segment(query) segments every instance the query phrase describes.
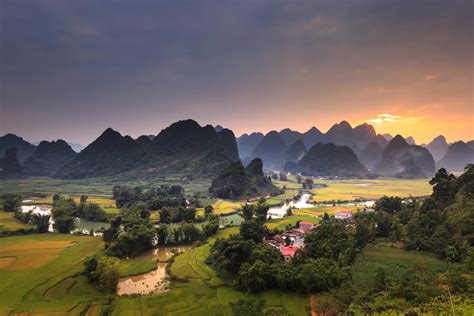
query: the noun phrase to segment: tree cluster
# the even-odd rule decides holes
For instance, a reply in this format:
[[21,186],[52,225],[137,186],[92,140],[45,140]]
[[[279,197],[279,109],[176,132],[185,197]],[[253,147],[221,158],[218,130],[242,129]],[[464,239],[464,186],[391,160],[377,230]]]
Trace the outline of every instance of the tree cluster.
[[[272,234],[263,226],[266,216],[267,207],[264,203],[260,202],[255,205],[244,205],[241,211],[244,218],[239,234],[233,235],[226,239],[218,239],[213,246],[207,262],[215,266],[217,270],[225,272],[234,276],[238,287],[242,290],[254,293],[273,288],[303,292],[322,291],[338,286],[350,277],[347,269],[341,263],[350,261],[353,256],[353,252],[348,250],[354,243],[350,242],[346,245],[336,244],[338,238],[351,239],[342,233],[333,235],[326,233],[330,228],[319,234],[310,235],[306,250],[300,251],[296,258],[289,263],[285,263],[278,249],[262,242],[264,237]],[[324,244],[327,250],[331,250],[330,255],[325,254],[319,258],[319,251],[325,251],[317,248],[317,244]]]
[[118,266],[119,260],[116,258],[105,256],[92,256],[87,258],[84,262],[84,269],[83,273],[91,283],[93,283],[97,285],[106,292],[113,293],[115,292],[118,282],[120,274],[119,273]]
[[186,206],[185,189],[178,185],[167,186],[162,184],[162,186],[149,189],[145,191],[140,187],[118,186],[113,186],[113,198],[116,202],[116,206],[119,208],[132,206],[138,203],[142,203],[146,204],[148,209],[153,210],[158,210],[164,207],[171,207]]
[[356,238],[360,247],[378,237],[388,237],[394,241],[404,240],[404,249],[431,252],[443,259],[454,262],[459,262],[465,259],[469,249],[474,243],[474,168],[471,164],[459,178],[447,173],[445,169],[440,169],[430,182],[433,186],[433,192],[431,196],[423,200],[410,199],[404,202],[399,197],[383,197],[375,203],[375,213],[359,213],[354,216],[357,222]]

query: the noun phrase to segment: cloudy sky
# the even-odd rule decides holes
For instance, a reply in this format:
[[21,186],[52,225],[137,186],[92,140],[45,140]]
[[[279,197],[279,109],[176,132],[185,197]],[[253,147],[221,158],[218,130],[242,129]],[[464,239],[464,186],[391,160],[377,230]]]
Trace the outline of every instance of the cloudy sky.
[[473,1],[361,1],[252,1],[191,1],[1,0],[0,5],[0,90],[0,133],[13,132],[31,141],[60,138],[87,144],[108,126],[130,135],[155,134],[175,120],[193,118],[203,124],[220,124],[234,130],[237,135],[246,132],[288,128],[304,131],[314,125],[325,132],[333,123],[346,119],[353,125],[371,122],[379,132],[414,136],[418,142],[425,142],[442,133],[451,141],[474,139],[473,67]]

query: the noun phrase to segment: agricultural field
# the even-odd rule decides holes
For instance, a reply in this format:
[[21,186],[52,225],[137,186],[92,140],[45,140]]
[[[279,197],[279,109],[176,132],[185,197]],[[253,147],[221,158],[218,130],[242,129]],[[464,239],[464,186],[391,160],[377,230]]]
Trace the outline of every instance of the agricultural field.
[[[220,199],[218,199],[218,200],[212,203],[210,203],[214,209],[213,213],[217,215],[225,215],[230,213],[234,213],[235,211],[239,210],[244,203],[245,202],[240,202],[228,201]],[[196,215],[199,216],[203,216],[204,214],[204,208],[197,208],[196,211]],[[212,201],[214,200],[209,200]]]
[[315,194],[311,197],[313,202],[333,201],[349,201],[358,199],[367,200],[376,200],[384,195],[406,197],[412,196],[417,197],[431,195],[432,189],[428,179],[407,180],[395,179],[382,179],[366,180],[354,179],[352,180],[317,180],[316,184],[324,184],[328,187],[314,189],[311,191]]
[[9,230],[28,229],[36,227],[33,225],[28,224],[24,224],[20,222],[14,217],[14,213],[8,212],[0,211],[0,229]]
[[[88,195],[87,202],[94,203],[98,205],[108,214],[114,215],[119,213],[120,209],[116,207],[115,201],[109,196],[92,195]],[[53,201],[53,194],[49,194],[44,196],[38,197],[37,195],[27,199],[31,199],[32,203],[37,204],[43,204],[52,205]],[[80,202],[80,195],[71,195],[71,196],[77,204]]]
[[[237,226],[220,231],[209,239],[209,243],[198,246],[176,257],[170,271],[176,279],[170,291],[158,295],[123,297],[107,295],[88,283],[84,276],[79,274],[83,267],[83,260],[88,256],[102,251],[100,239],[95,237],[52,234],[31,235],[0,238],[0,297],[0,315],[5,315],[12,311],[19,312],[25,311],[30,314],[55,315],[99,315],[107,309],[112,309],[112,315],[230,315],[229,303],[240,298],[248,298],[247,294],[235,290],[226,284],[222,278],[210,267],[205,262],[213,242],[220,237],[225,237],[238,232]],[[266,300],[267,306],[297,315],[308,314],[308,300],[306,296],[278,291],[268,291],[258,295]],[[151,270],[156,264],[154,260],[132,259],[121,261],[119,268],[122,276],[141,274]]]
[[420,252],[411,252],[403,250],[397,247],[392,243],[388,243],[378,242],[380,243],[370,244],[364,248],[363,252],[356,259],[353,268],[353,279],[356,286],[363,288],[368,288],[372,285],[374,273],[377,267],[382,267],[386,270],[388,277],[394,277],[399,275],[404,272],[406,268],[418,262],[424,263],[432,269],[440,273],[446,271],[448,267],[448,263],[437,259],[434,255]]
[[81,277],[75,276],[82,271],[84,258],[101,250],[99,238],[93,237],[56,234],[36,234],[20,236],[0,238],[0,257],[2,261],[0,271],[0,297],[0,315],[7,315],[10,310],[21,311],[25,310],[36,313],[44,312],[61,314],[71,309],[82,301],[87,301],[92,297],[96,297],[100,293]]
[[193,195],[206,196],[211,183],[211,180],[192,180],[192,181],[169,177],[150,180],[134,181],[128,181],[124,180],[103,178],[76,180],[68,180],[56,179],[45,177],[32,177],[27,179],[9,179],[0,181],[0,192],[5,193],[18,193],[27,195],[50,194],[66,194],[74,196],[79,196],[84,194],[90,196],[95,195],[111,197],[113,187],[117,185],[140,186],[145,189],[162,185],[180,185],[185,188],[186,194]]
[[[406,197],[412,196],[414,197],[427,196],[433,191],[428,179],[404,180],[406,179],[385,179],[361,179],[339,180],[330,180],[314,179],[316,187],[311,190],[313,194],[311,201],[315,203],[322,202],[364,200],[376,200],[384,195]],[[294,178],[289,177],[289,181],[273,181],[279,187],[285,186],[287,190],[285,194],[273,197],[269,201],[269,203],[276,203],[294,195],[298,190],[302,188],[301,184],[298,184]],[[325,185],[325,187],[321,187],[317,185]]]

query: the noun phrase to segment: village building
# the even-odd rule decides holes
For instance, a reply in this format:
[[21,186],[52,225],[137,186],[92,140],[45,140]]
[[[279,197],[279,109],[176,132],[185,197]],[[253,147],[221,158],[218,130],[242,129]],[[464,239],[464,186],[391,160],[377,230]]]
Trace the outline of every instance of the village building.
[[348,212],[339,212],[334,215],[334,218],[337,220],[348,220],[352,218],[352,212],[346,211]]
[[298,249],[304,248],[304,236],[318,226],[310,222],[300,221],[298,227],[299,228],[294,228],[287,231],[281,234],[276,235],[271,239],[267,239],[263,242],[279,250],[286,262],[290,261],[296,254]]

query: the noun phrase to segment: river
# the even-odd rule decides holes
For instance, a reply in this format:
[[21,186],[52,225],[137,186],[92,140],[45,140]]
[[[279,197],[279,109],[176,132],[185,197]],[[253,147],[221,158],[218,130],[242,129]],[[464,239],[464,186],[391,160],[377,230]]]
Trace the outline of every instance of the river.
[[309,199],[311,198],[311,194],[305,193],[303,193],[300,198],[296,201],[293,200],[287,203],[285,203],[281,206],[278,206],[269,208],[267,215],[273,219],[278,218],[282,218],[287,214],[287,210],[290,208],[300,209],[305,208],[312,208],[316,206],[312,203],[308,203]]

